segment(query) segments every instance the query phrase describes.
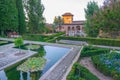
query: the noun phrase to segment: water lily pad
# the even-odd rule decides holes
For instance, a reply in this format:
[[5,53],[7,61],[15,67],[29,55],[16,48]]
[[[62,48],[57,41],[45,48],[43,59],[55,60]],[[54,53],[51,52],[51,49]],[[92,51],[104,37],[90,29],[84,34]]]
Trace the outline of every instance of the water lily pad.
[[17,70],[25,72],[29,72],[27,71],[31,72],[34,72],[42,70],[46,62],[46,59],[44,58],[39,57],[35,58],[37,57],[34,57],[30,58],[24,62],[24,63],[17,67]]

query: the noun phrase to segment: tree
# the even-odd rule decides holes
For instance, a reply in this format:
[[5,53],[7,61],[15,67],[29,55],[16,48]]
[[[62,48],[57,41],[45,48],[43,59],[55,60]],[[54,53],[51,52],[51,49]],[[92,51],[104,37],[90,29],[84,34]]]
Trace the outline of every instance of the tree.
[[25,43],[23,43],[23,39],[21,38],[16,38],[14,42],[16,47],[19,47],[19,53],[21,53],[20,46],[21,46]]
[[16,6],[16,4],[15,0],[0,0],[0,29],[1,35],[5,35],[5,32],[9,30],[12,31],[18,31],[18,14]]
[[93,17],[95,12],[97,12],[95,13],[99,12],[99,8],[96,2],[92,1],[94,2],[89,1],[91,2],[88,2],[87,9],[85,9],[85,16],[87,20],[86,21],[85,26],[85,30],[88,36],[96,37],[98,33],[98,30],[95,31],[92,25],[94,24],[91,24],[92,15]]
[[18,11],[18,30],[19,34],[22,34],[26,32],[26,28],[25,15],[24,13],[22,0],[16,0],[16,4]]
[[119,29],[120,25],[119,27],[120,21],[119,22],[120,17],[120,13],[119,15],[120,9],[120,1],[116,0],[104,0],[107,2],[104,2],[104,6],[100,8],[98,12],[94,12],[93,16],[92,16],[86,20],[88,21],[89,19],[90,23],[88,25],[89,27],[89,31],[88,31],[91,37],[92,36],[96,36],[100,35],[98,36],[102,37],[117,38],[117,36],[120,36],[120,27]]
[[41,0],[28,0],[25,5],[26,10],[28,15],[28,25],[30,33],[39,33],[44,31],[45,22],[45,18],[43,16],[44,7],[41,3]]
[[62,23],[63,25],[63,20],[61,16],[55,16],[53,24],[54,24],[53,27],[56,28],[58,27],[60,30]]

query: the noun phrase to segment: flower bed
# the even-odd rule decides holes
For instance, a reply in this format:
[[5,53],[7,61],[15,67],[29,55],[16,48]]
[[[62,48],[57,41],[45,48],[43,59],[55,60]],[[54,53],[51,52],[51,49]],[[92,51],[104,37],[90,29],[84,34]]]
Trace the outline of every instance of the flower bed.
[[97,68],[106,75],[113,77],[114,80],[120,80],[120,54],[118,53],[112,53],[108,54],[104,54],[96,56],[94,56],[93,55],[92,60],[96,67]]
[[27,71],[31,72],[34,72],[42,70],[46,62],[46,59],[39,57],[38,58],[34,57],[32,58],[30,58],[24,62],[24,63],[17,67],[17,70],[25,72],[29,72]]

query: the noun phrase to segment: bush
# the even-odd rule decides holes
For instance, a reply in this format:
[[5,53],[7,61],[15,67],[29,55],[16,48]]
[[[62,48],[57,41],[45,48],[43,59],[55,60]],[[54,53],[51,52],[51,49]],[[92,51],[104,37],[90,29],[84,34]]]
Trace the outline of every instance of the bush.
[[91,46],[84,46],[83,50],[82,50],[80,58],[81,57],[88,57],[92,56],[97,55],[108,53],[110,52],[110,49],[104,48],[99,48]]
[[113,77],[114,80],[120,80],[120,54],[118,53],[111,53],[109,54],[105,54],[94,56],[93,55],[92,60],[97,69],[98,69],[106,75]]
[[57,33],[52,35],[46,36],[48,35],[35,34],[23,35],[22,37],[26,40],[38,41],[47,42],[55,42],[57,40],[55,39],[54,38],[59,36],[65,33],[61,32],[59,33]]
[[59,39],[70,40],[83,41],[85,41],[90,44],[99,45],[113,46],[120,46],[120,40],[116,39],[109,39],[101,38],[97,38],[83,37],[65,37],[61,36],[57,39],[61,40]]
[[75,63],[72,68],[72,69],[67,77],[67,80],[99,80],[96,76],[92,74],[89,70],[82,66],[78,63]]

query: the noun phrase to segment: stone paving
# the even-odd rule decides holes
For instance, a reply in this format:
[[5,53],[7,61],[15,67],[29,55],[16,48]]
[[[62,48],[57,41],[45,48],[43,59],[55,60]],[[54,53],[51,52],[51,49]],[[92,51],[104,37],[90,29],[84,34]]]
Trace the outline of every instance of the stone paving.
[[28,53],[28,50],[20,50],[26,54],[18,55],[20,56],[14,55],[19,52],[19,49],[14,48],[13,49],[14,45],[13,43],[10,44],[0,46],[0,54],[4,54],[4,56],[0,58],[0,70],[1,70],[16,63],[22,60],[27,58],[28,57],[32,56],[32,55],[36,54],[36,52],[30,51]]
[[[65,40],[61,40],[58,42],[62,43],[67,44],[80,45],[87,45],[89,44],[83,41],[77,41]],[[120,47],[110,46],[98,45],[91,45],[94,46],[102,48],[107,48],[115,50],[113,49],[117,50],[120,50]]]
[[78,53],[80,51],[81,47],[73,47],[66,56],[65,56],[57,63],[44,74],[40,79],[41,80],[62,80],[62,79],[65,74],[67,70],[70,66]]
[[79,41],[67,40],[60,40],[57,42],[67,44],[80,45],[78,46],[83,45],[88,45],[88,43],[84,41]]

